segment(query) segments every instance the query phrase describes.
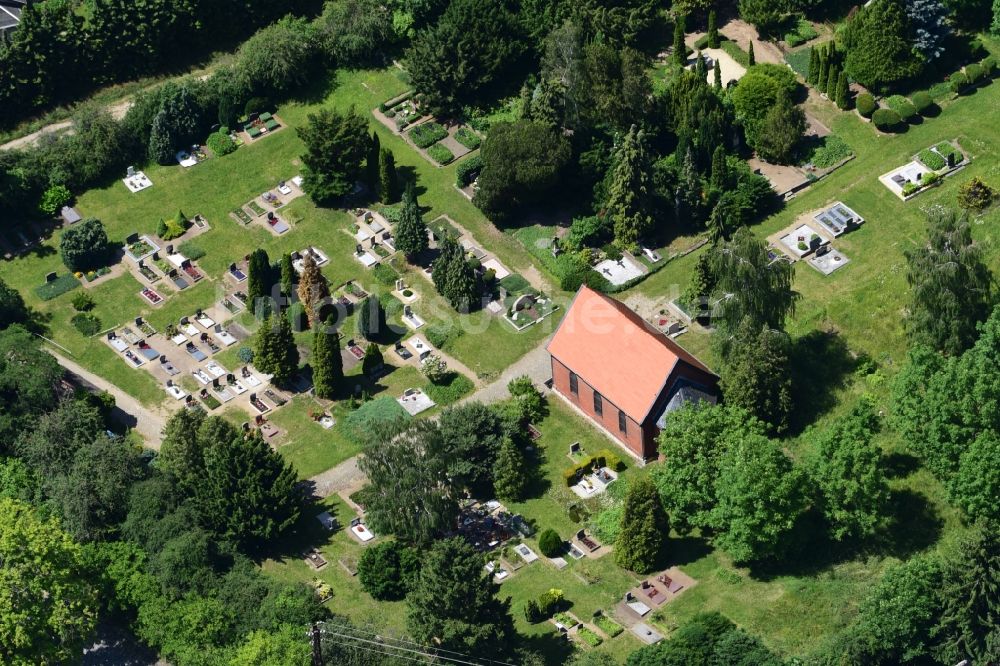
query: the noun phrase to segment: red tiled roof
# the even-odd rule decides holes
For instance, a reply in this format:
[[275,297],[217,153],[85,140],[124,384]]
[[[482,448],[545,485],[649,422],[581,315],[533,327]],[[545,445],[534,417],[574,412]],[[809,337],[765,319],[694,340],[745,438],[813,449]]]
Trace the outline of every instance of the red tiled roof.
[[667,336],[654,328],[621,302],[583,286],[579,291],[547,348],[548,352],[638,423],[644,422],[664,388],[668,377],[679,361],[711,374],[711,370]]

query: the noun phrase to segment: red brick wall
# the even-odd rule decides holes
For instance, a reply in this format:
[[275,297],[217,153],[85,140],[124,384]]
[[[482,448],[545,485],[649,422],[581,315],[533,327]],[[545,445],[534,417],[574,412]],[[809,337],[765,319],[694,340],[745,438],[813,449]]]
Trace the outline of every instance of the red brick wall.
[[[642,458],[648,458],[656,456],[655,439],[655,432],[644,432],[639,423],[626,415],[626,434],[621,434],[618,425],[619,408],[607,397],[602,395],[603,402],[602,417],[595,413],[593,400],[594,390],[582,376],[578,376],[578,394],[574,395],[570,390],[570,369],[553,356],[551,360],[552,368],[553,388],[558,391],[571,402],[616,438],[621,445]],[[652,431],[656,430],[654,424]]]

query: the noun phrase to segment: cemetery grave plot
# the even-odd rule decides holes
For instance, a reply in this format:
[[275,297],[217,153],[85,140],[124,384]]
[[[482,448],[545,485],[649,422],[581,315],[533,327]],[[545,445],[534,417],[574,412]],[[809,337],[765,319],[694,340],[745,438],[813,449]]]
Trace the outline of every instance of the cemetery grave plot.
[[285,124],[277,116],[269,112],[251,113],[239,121],[242,127],[243,134],[245,134],[248,141],[253,141],[266,136],[283,128]]
[[142,170],[135,170],[132,166],[128,167],[126,177],[121,180],[133,194],[152,187],[153,183]]
[[297,274],[301,274],[303,270],[305,257],[311,255],[317,266],[321,267],[329,263],[329,257],[321,250],[314,246],[310,246],[299,251],[292,252],[291,256],[293,268]]
[[594,270],[604,276],[611,284],[619,286],[644,275],[648,272],[646,268],[630,254],[626,252],[619,259],[605,259],[594,266]]
[[286,221],[273,212],[267,212],[263,217],[259,218],[260,223],[274,235],[279,236],[289,231],[291,227]]
[[557,310],[558,306],[548,297],[543,294],[526,293],[513,299],[503,319],[519,331],[540,321]]
[[800,259],[814,252],[820,247],[829,243],[829,240],[808,224],[800,224],[778,235],[779,247],[796,259]]
[[403,394],[397,401],[411,416],[415,416],[434,407],[436,403],[420,389],[416,388],[410,388],[405,390]]
[[207,150],[204,146],[196,144],[192,146],[187,150],[183,150],[179,151],[175,154],[175,158],[179,165],[184,168],[190,168],[208,159],[209,156]]
[[396,250],[392,234],[392,224],[378,212],[360,209],[355,211],[355,222],[353,230],[353,236],[356,243],[355,247],[354,258],[367,268],[372,268],[382,260],[394,254]]
[[410,91],[398,97],[388,100],[380,105],[373,113],[377,119],[390,129],[397,133],[401,132],[411,125],[423,119],[423,115],[419,108],[419,104],[413,99],[414,91]]
[[149,257],[160,250],[160,246],[147,236],[133,233],[126,238],[124,249],[126,256],[136,263]]
[[860,226],[865,220],[845,204],[839,201],[816,214],[812,217],[818,225],[832,236],[836,237]]
[[807,261],[807,263],[825,275],[829,275],[851,261],[847,257],[837,250],[829,246],[824,246],[817,251],[814,256],[810,257]]
[[879,181],[903,201],[907,201],[928,187],[938,183],[940,179],[959,169],[964,168],[968,161],[968,156],[958,147],[956,142],[944,141],[919,152],[912,161],[880,176]]

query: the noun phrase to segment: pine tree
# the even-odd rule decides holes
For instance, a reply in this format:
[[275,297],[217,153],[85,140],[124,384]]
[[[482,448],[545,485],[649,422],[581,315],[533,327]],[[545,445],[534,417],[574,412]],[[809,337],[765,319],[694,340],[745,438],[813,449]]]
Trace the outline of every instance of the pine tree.
[[717,26],[716,10],[710,10],[708,16],[708,44],[709,48],[716,49],[720,47],[720,41]]
[[266,374],[272,375],[274,383],[278,385],[284,385],[297,372],[299,359],[299,355],[288,318],[283,316],[268,316],[261,325],[256,335],[254,347],[254,364],[257,369]]
[[642,574],[655,569],[669,533],[669,522],[655,485],[649,477],[644,477],[629,486],[624,502],[619,532],[614,550],[616,564],[631,571]]
[[678,15],[675,20],[674,28],[673,51],[673,56],[676,63],[681,66],[685,65],[687,59],[685,41],[684,43],[685,33],[685,17],[682,15]]
[[708,300],[715,289],[716,281],[711,265],[712,261],[711,252],[704,252],[699,258],[691,277],[690,281],[682,297],[682,302],[686,304],[691,315],[697,317],[708,312]]
[[380,155],[379,180],[379,186],[380,198],[383,203],[390,204],[395,202],[398,194],[398,183],[393,152],[386,148],[382,148]]
[[367,183],[370,191],[374,194],[380,191],[380,161],[381,151],[380,140],[376,132],[372,132],[370,141],[367,152],[365,170]]
[[724,191],[729,187],[730,175],[725,148],[721,145],[717,145],[712,156],[710,178],[710,184],[712,188],[720,191]]
[[714,85],[716,89],[721,89],[722,87],[721,67],[718,59],[716,59],[714,65]]
[[360,336],[369,341],[380,339],[387,332],[385,311],[380,300],[377,295],[370,295],[359,304],[358,309],[357,329]]
[[808,83],[815,86],[818,78],[820,65],[819,60],[819,56],[816,47],[810,47],[810,59],[807,79]]
[[818,72],[815,85],[820,94],[826,92],[826,87],[830,63],[829,55],[827,50],[823,49],[820,54]]
[[750,40],[748,52],[748,63],[751,67],[756,64],[753,41]]
[[466,311],[471,308],[477,296],[478,285],[475,272],[466,259],[464,251],[457,241],[447,235],[441,246],[440,254],[433,264],[432,278],[438,292],[447,299],[453,308],[462,311]]
[[314,390],[317,397],[329,399],[333,398],[338,383],[343,377],[343,362],[340,349],[339,335],[334,329],[334,323],[333,316],[328,316],[324,325],[313,326],[313,337],[311,363]]
[[327,206],[353,191],[358,180],[364,173],[363,164],[370,146],[367,120],[351,109],[345,115],[329,109],[322,109],[314,114],[309,114],[307,124],[298,127],[297,131],[307,150],[301,157],[303,165],[303,188],[316,203]]
[[259,317],[266,317],[273,310],[270,296],[271,282],[271,269],[269,259],[265,250],[257,248],[251,253],[248,260],[247,281],[247,294],[249,308]]
[[832,64],[829,68],[828,76],[825,89],[827,95],[831,100],[835,97],[837,89],[837,83],[839,75],[838,67]]
[[650,158],[646,150],[644,133],[633,125],[615,150],[612,167],[608,177],[607,196],[605,208],[614,228],[615,244],[624,249],[637,249],[639,240],[649,232],[652,225],[651,208]]
[[849,108],[850,103],[849,90],[847,76],[845,72],[841,72],[838,77],[835,98],[836,104],[840,109],[845,110]]
[[370,343],[366,349],[362,362],[362,370],[364,374],[370,377],[376,372],[383,367],[384,363],[383,356],[378,345],[374,343]]
[[700,80],[707,80],[707,66],[700,50],[699,49],[696,53],[695,72],[698,76]]
[[298,297],[309,320],[311,326],[315,326],[319,320],[320,311],[330,296],[329,285],[315,261],[311,252],[305,252],[303,259],[303,268],[298,287]]
[[499,499],[507,501],[523,501],[526,487],[525,461],[522,452],[514,441],[509,437],[505,437],[502,443],[493,468],[493,474],[495,494]]
[[280,262],[280,281],[282,293],[289,298],[293,297],[295,286],[295,280],[296,274],[293,265],[292,259],[290,253],[286,253],[282,255]]
[[394,231],[395,235],[396,247],[410,259],[427,250],[428,246],[428,238],[427,227],[422,218],[413,183],[409,181],[403,195],[402,200],[403,205],[400,218],[395,227]]

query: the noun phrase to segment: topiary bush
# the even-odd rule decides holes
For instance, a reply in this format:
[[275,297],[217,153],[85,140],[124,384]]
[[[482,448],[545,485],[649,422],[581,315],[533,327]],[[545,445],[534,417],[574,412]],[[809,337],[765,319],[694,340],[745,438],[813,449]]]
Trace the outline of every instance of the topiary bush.
[[959,71],[951,75],[949,79],[949,85],[952,91],[957,94],[961,93],[969,84],[968,76],[963,72]]
[[978,84],[984,77],[984,70],[981,65],[974,63],[965,67],[965,73],[970,85]]
[[879,108],[872,115],[872,120],[875,125],[880,131],[887,132],[897,131],[901,124],[901,119],[898,113],[890,109],[883,109]]
[[540,535],[538,540],[539,548],[545,556],[551,558],[559,556],[563,552],[564,546],[563,541],[557,532],[551,528],[543,531]]
[[79,312],[84,312],[92,310],[95,306],[95,301],[86,291],[75,294],[71,301],[74,309]]
[[902,121],[907,122],[917,114],[916,107],[907,99],[900,95],[893,95],[886,99],[886,103],[888,108],[896,112]]
[[229,135],[228,128],[223,127],[217,132],[210,134],[206,140],[206,144],[210,150],[218,156],[223,156],[233,152],[238,148],[237,144],[233,141]]
[[562,590],[553,588],[539,595],[538,602],[538,608],[543,617],[547,618],[552,616],[562,608],[564,603],[564,598]]
[[878,105],[873,96],[868,93],[860,93],[856,99],[856,106],[859,113],[866,118],[870,118],[874,112],[878,109]]
[[913,105],[919,114],[923,115],[933,107],[934,103],[929,93],[925,91],[919,91],[912,96],[911,99]]

